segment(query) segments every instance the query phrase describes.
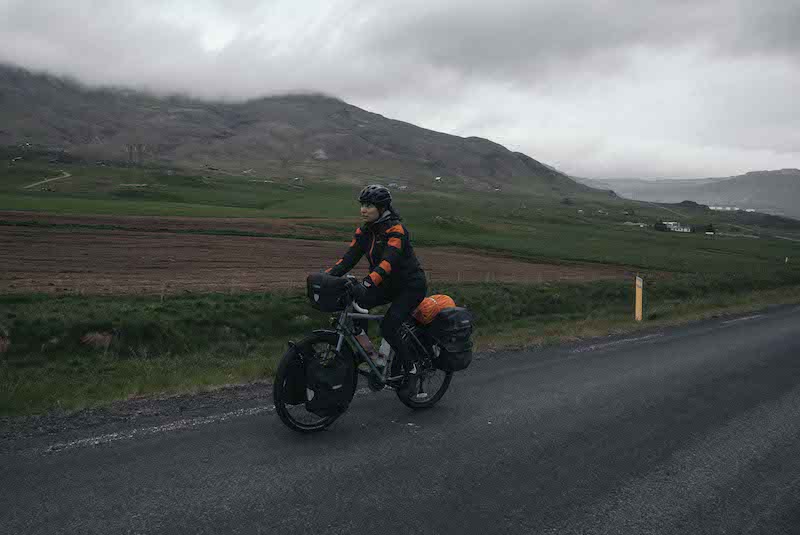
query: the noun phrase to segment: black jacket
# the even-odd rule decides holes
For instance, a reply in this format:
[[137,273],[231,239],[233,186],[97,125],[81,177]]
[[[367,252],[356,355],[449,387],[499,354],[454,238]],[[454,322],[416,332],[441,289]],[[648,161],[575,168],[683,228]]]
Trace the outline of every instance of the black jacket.
[[415,279],[424,278],[424,273],[411,245],[409,233],[398,216],[388,210],[376,222],[363,225],[357,229],[346,253],[335,265],[325,272],[335,276],[341,276],[347,273],[356,265],[363,255],[367,256],[370,272],[367,278],[374,286],[386,286],[393,289],[399,289]]

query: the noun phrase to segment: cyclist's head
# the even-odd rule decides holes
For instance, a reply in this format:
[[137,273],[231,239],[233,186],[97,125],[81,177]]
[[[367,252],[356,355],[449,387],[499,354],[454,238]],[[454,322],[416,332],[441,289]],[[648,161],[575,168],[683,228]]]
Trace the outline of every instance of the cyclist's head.
[[381,210],[384,210],[391,205],[392,199],[392,195],[388,189],[380,185],[369,185],[362,190],[358,198],[359,203],[364,204],[369,204],[373,205]]
[[369,185],[362,190],[358,198],[361,208],[361,215],[363,220],[367,223],[371,223],[377,220],[386,210],[391,208],[392,196],[388,189],[380,185]]

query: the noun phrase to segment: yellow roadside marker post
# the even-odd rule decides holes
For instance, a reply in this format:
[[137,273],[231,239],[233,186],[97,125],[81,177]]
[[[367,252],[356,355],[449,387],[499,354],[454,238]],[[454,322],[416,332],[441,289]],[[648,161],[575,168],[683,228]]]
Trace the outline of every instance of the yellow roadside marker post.
[[635,281],[636,279],[636,286],[635,309],[635,321],[642,321],[643,295],[643,279],[637,275]]

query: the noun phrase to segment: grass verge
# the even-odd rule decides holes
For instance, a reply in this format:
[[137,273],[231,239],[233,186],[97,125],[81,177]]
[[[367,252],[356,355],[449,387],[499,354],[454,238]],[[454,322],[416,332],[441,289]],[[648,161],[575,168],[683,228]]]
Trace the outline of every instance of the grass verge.
[[[214,294],[168,297],[131,297],[14,295],[0,296],[0,416],[31,414],[57,409],[70,411],[126,398],[158,394],[191,392],[271,377],[288,341],[327,324],[327,316],[312,310],[300,292],[278,292],[267,294]],[[654,282],[647,287],[646,322],[632,322],[633,284],[615,280],[581,284],[470,284],[432,287],[430,293],[447,293],[474,312],[477,325],[476,343],[478,351],[531,347],[684,322],[727,312],[740,312],[778,303],[800,303],[800,278],[793,276],[738,279],[728,276],[678,276]]]
[[674,326],[716,317],[725,314],[737,314],[760,310],[770,305],[793,304],[800,303],[800,286],[779,289],[754,291],[736,295],[725,295],[709,296],[677,304],[658,304],[658,317],[646,313],[647,321],[637,322],[632,319],[632,313],[616,314],[600,317],[595,316],[573,321],[538,321],[532,318],[521,320],[508,328],[495,332],[479,335],[476,341],[477,351],[521,350],[571,342],[577,342],[584,339],[603,336],[629,334],[657,327]]

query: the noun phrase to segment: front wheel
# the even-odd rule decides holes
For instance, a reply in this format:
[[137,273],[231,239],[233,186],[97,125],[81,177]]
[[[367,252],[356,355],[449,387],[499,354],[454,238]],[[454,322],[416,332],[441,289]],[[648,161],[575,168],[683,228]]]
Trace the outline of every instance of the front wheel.
[[[284,354],[276,370],[273,391],[273,397],[275,409],[282,422],[292,430],[303,433],[312,433],[322,431],[333,423],[343,412],[328,416],[319,416],[305,409],[305,396],[301,400],[296,391],[297,386],[292,375],[298,372],[298,366],[305,374],[304,354],[309,358],[324,358],[327,353],[336,351],[338,336],[334,333],[315,333],[299,342],[295,348],[291,348]],[[354,379],[353,392],[359,377],[354,372]]]
[[452,379],[453,372],[448,372],[432,367],[423,371],[416,380],[410,380],[405,382],[396,392],[400,401],[407,406],[415,410],[425,409],[433,407],[443,396],[447,390]]

